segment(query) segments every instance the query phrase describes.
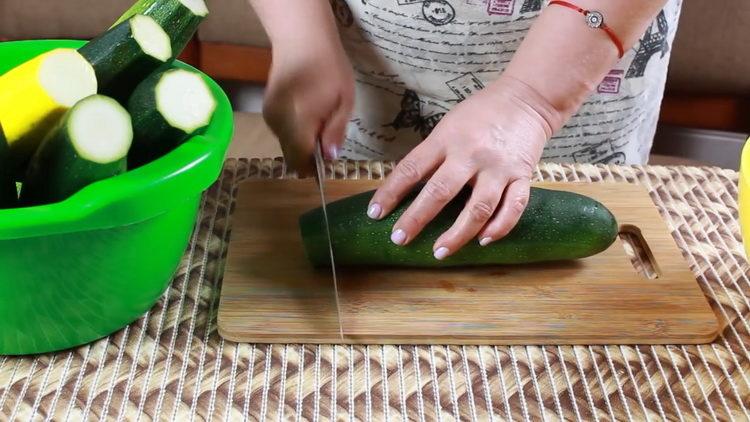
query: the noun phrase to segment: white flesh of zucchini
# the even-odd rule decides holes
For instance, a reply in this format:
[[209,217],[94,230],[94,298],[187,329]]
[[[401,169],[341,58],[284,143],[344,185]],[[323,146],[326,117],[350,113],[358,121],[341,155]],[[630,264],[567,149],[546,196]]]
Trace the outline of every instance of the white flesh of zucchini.
[[172,55],[172,50],[170,37],[158,23],[153,18],[142,15],[136,15],[130,20],[131,30],[134,38],[144,52],[160,61],[166,62]]
[[216,101],[205,82],[200,75],[184,70],[178,69],[165,73],[157,85],[156,92],[157,109],[170,125],[187,133],[191,133],[200,128],[208,125],[217,105]]
[[68,129],[68,135],[78,155],[85,159],[96,163],[105,164],[121,159],[126,156],[130,148],[133,137],[132,123],[129,113],[116,101],[108,97],[98,95],[86,98],[76,105],[71,112]]
[[206,16],[209,12],[204,0],[179,0],[184,6],[188,8],[191,12],[197,16],[201,16],[202,17]]

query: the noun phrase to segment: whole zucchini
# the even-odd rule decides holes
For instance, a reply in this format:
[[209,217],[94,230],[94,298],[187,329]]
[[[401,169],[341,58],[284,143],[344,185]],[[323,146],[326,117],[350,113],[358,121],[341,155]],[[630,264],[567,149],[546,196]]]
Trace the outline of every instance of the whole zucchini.
[[[419,193],[419,189],[414,189],[392,214],[379,221],[370,219],[365,213],[374,191],[367,192],[330,203],[327,207],[336,265],[347,266],[418,267],[439,267],[520,264],[580,259],[600,253],[613,244],[618,234],[618,225],[613,215],[604,205],[586,196],[566,191],[532,188],[529,203],[518,224],[505,238],[483,247],[477,242],[471,242],[449,258],[439,262],[433,256],[433,246],[438,237],[451,227],[464,207],[471,192],[467,187],[444,208],[408,246],[397,246],[389,240],[395,223]],[[302,215],[299,222],[303,242],[309,260],[315,266],[330,266],[322,208],[317,208]]]

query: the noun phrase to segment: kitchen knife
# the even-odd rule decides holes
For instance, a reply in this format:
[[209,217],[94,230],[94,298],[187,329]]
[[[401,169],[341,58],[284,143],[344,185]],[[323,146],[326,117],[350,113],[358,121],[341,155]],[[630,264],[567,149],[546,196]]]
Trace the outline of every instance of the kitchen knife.
[[324,186],[325,173],[324,166],[325,164],[323,158],[321,141],[318,138],[314,152],[316,172],[315,175],[321,199],[324,223],[324,225],[327,235],[329,252],[331,264],[336,309],[340,338],[343,342],[344,337],[343,332],[343,325],[341,315],[341,310],[339,298],[337,278],[332,241],[328,216],[327,211],[327,205]]

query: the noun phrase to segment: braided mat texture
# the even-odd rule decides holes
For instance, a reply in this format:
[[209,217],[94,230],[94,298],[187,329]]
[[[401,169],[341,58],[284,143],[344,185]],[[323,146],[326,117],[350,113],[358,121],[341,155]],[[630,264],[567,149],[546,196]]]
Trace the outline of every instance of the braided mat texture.
[[[5,420],[335,420],[704,420],[750,420],[750,268],[743,252],[737,216],[737,172],[711,168],[624,167],[540,165],[536,178],[559,181],[626,181],[647,186],[716,313],[725,320],[725,328],[714,344],[699,346],[637,346],[547,347],[345,346],[233,344],[222,340],[215,329],[221,276],[222,260],[226,252],[232,206],[239,182],[247,178],[277,178],[286,176],[281,160],[228,161],[222,178],[206,193],[195,233],[170,289],[147,315],[114,335],[75,350],[24,358],[0,357],[0,419]],[[336,178],[382,178],[393,164],[348,162],[329,169]]]

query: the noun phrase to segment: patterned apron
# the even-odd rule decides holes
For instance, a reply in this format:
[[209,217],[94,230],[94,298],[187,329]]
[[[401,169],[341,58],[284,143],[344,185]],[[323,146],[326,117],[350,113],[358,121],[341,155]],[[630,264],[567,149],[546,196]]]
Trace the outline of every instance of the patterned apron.
[[[356,84],[356,103],[354,115],[348,127],[343,157],[353,159],[399,159],[421,142],[452,107],[493,81],[503,72],[533,22],[548,2],[539,0],[332,0],[344,43],[355,70]],[[667,72],[671,44],[674,38],[680,13],[681,0],[670,0],[637,44],[625,54],[578,111],[548,143],[542,157],[542,161],[584,163],[646,164],[656,128]]]

